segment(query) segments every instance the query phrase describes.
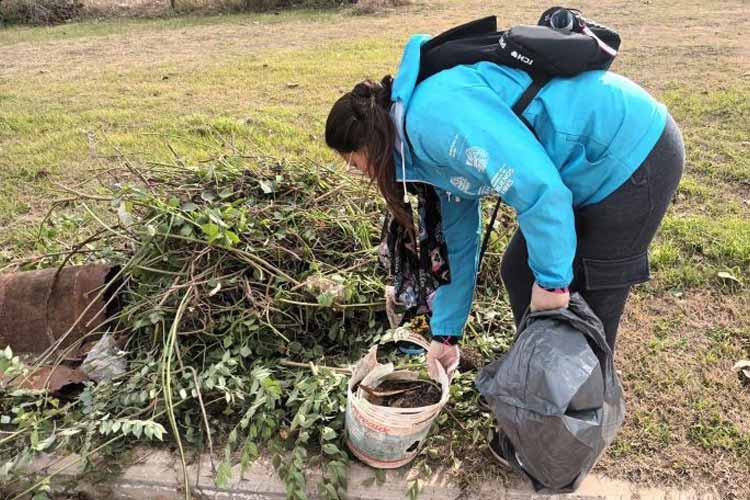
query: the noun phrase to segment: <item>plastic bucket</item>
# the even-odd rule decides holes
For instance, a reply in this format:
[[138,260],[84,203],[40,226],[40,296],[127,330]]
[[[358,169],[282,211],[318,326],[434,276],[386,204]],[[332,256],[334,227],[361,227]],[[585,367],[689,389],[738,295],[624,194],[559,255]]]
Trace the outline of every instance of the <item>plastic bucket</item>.
[[[377,344],[356,365],[348,385],[346,417],[347,444],[354,455],[363,462],[375,468],[386,469],[398,468],[413,460],[421,448],[433,423],[448,400],[450,381],[445,371],[440,366],[438,379],[442,392],[440,401],[433,405],[416,408],[395,408],[376,405],[366,399],[366,394],[360,385],[364,385],[375,388],[385,380],[418,380],[418,374],[411,371],[394,371],[393,363],[381,364],[377,362]],[[430,346],[421,336],[409,333],[402,329],[397,329],[392,341],[409,341],[426,349]]]

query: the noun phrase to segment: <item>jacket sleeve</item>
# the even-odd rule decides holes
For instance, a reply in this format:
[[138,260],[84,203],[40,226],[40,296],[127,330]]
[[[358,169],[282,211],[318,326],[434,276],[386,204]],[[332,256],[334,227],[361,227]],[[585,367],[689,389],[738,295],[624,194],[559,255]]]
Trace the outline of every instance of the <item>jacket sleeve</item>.
[[572,266],[577,244],[571,191],[564,184],[556,167],[538,140],[496,93],[486,86],[476,86],[462,89],[440,99],[421,99],[426,105],[415,105],[416,112],[409,121],[408,129],[416,153],[437,166],[448,166],[459,175],[450,179],[451,183],[469,195],[496,193],[516,211],[518,223],[527,243],[530,267],[540,286],[550,288],[566,287],[571,283],[573,275]]
[[445,193],[438,191],[441,202],[441,212],[443,232],[448,250],[448,258],[451,274],[451,282],[438,288],[432,303],[433,312],[430,322],[432,335],[457,336],[461,335],[471,309],[477,272],[479,241],[481,233],[481,209],[479,200],[453,197],[449,200]]

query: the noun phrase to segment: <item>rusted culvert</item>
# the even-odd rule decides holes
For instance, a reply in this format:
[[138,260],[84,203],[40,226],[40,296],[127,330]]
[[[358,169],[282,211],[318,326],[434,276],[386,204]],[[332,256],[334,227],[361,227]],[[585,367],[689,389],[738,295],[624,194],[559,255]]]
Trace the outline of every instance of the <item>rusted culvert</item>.
[[63,349],[100,328],[105,321],[119,310],[119,300],[112,297],[119,285],[114,280],[119,268],[104,263],[64,268],[59,273],[57,268],[0,275],[0,347],[10,346],[15,353],[42,353],[73,328],[58,348]]

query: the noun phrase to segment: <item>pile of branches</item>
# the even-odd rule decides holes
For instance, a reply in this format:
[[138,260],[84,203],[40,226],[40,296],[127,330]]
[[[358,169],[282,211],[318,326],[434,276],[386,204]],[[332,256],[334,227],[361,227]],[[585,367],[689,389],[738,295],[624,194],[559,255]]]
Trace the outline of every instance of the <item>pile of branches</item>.
[[[153,162],[142,168],[125,161],[123,168],[102,173],[113,177],[98,189],[64,188],[71,194],[59,202],[95,223],[85,227],[86,235],[63,260],[48,263],[62,266],[104,260],[119,267],[114,297],[122,306],[101,328],[121,349],[119,364],[128,366],[124,372],[100,383],[88,382],[76,393],[59,395],[43,390],[13,388],[7,380],[30,378],[42,362],[29,366],[8,350],[0,351],[0,489],[19,499],[30,493],[42,500],[54,474],[30,480],[25,468],[38,454],[75,452],[79,458],[67,464],[99,469],[98,462],[112,456],[120,459],[127,450],[145,441],[162,442],[181,457],[186,499],[191,495],[186,467],[201,451],[210,454],[217,487],[228,487],[235,463],[245,471],[262,452],[270,456],[292,499],[306,499],[306,469],[319,464],[323,475],[317,487],[320,498],[345,499],[348,455],[345,450],[344,417],[348,368],[388,334],[384,298],[384,272],[377,263],[383,205],[368,185],[330,165],[234,155],[188,166],[177,156],[173,163]],[[417,470],[428,475],[431,459],[464,471],[483,470],[485,458],[475,452],[492,418],[479,410],[472,371],[486,358],[507,348],[513,333],[508,308],[499,302],[497,253],[491,251],[467,334],[474,347],[475,362],[453,380],[451,402],[416,462]],[[399,357],[398,365],[423,368],[422,359]],[[413,499],[420,489],[418,477],[407,492]],[[473,359],[465,348],[464,361]]]
[[[124,441],[169,439],[186,465],[190,449],[206,449],[216,460],[216,485],[227,485],[235,462],[247,468],[262,450],[269,450],[291,498],[305,498],[305,468],[318,461],[324,469],[318,493],[325,498],[344,498],[346,489],[343,413],[346,401],[346,370],[298,368],[310,363],[342,367],[356,361],[384,332],[382,271],[376,266],[381,206],[360,182],[353,182],[334,167],[245,157],[226,157],[193,168],[178,162],[130,169],[132,176],[95,193],[76,192],[76,204],[101,226],[85,243],[95,254],[121,266],[118,278],[122,310],[107,324],[110,335],[120,342],[129,366],[127,372],[100,384],[87,383],[81,393],[69,398],[55,398],[43,391],[17,390],[2,394],[0,412],[9,431],[0,440],[1,473],[9,490],[21,483],[23,465],[40,451],[75,450],[88,464],[103,453],[125,447]],[[3,371],[24,370],[8,351],[0,362]],[[28,487],[25,492],[44,491],[46,478]]]

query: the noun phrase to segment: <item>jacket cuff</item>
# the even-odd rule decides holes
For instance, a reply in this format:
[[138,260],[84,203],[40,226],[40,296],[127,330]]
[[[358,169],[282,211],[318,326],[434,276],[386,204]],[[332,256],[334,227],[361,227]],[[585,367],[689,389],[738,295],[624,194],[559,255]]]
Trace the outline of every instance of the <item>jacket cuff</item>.
[[555,289],[568,288],[573,281],[541,282],[537,281],[537,285],[542,288],[547,289]]
[[452,325],[448,324],[446,325],[430,325],[431,335],[436,336],[449,336],[462,337],[463,331],[465,324],[454,324]]

